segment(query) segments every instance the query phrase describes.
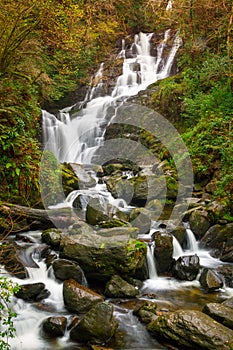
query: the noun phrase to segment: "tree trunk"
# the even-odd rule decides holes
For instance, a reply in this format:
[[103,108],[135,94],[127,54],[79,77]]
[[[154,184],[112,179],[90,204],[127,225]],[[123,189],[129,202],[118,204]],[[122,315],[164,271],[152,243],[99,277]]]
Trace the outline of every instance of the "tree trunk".
[[66,228],[79,219],[73,212],[71,208],[51,209],[50,210],[36,209],[8,203],[0,203],[0,234],[4,239],[7,234],[13,234],[30,230],[45,229],[52,227],[62,228]]

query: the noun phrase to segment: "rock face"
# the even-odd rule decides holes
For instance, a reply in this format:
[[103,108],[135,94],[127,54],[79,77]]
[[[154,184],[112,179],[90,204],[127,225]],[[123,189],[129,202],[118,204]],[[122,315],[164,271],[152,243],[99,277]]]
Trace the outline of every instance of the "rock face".
[[107,283],[104,294],[108,297],[118,298],[125,297],[125,298],[130,297],[136,297],[139,293],[138,289],[133,286],[126,281],[121,278],[120,276],[114,275],[108,283]]
[[193,255],[189,256],[183,256],[178,258],[173,267],[172,270],[173,275],[177,278],[182,280],[186,280],[190,281],[195,280],[197,276],[200,268],[200,264],[199,257],[196,255]]
[[88,311],[96,304],[103,301],[103,299],[100,295],[85,287],[81,285],[77,282],[75,280],[69,279],[71,280],[66,280],[63,285],[63,296],[65,305],[68,310],[72,312],[83,313],[87,312]]
[[154,254],[156,261],[157,269],[158,273],[161,273],[170,271],[172,266],[173,260],[173,242],[172,235],[168,233],[155,232],[157,233],[154,236],[155,245]]
[[209,303],[204,306],[203,311],[205,313],[214,319],[218,322],[229,328],[233,329],[233,309],[223,304],[217,303]]
[[[224,257],[224,261],[227,261],[231,262],[232,260],[232,254],[233,248],[232,244],[233,232],[233,223],[228,224],[224,225],[220,225],[218,224],[213,226],[209,229],[201,240],[201,244],[205,247],[209,249],[211,249],[211,254],[215,257],[219,257],[223,256]],[[229,259],[229,261],[227,258],[228,255]]]
[[116,330],[118,324],[113,315],[113,307],[111,304],[104,302],[99,303],[89,310],[76,326],[71,329],[70,335],[71,339],[84,343],[90,342],[93,343],[102,343],[108,341],[114,334]]
[[161,337],[179,346],[195,350],[199,349],[218,350],[230,350],[233,345],[233,331],[217,322],[207,315],[199,311],[193,310],[180,310],[173,312],[169,312],[160,316],[148,325],[148,330],[157,337]]
[[43,330],[50,335],[55,337],[59,336],[63,336],[65,333],[67,322],[67,321],[66,317],[61,316],[59,317],[48,317],[43,323]]
[[57,278],[64,281],[64,280],[71,279],[71,278],[81,284],[85,284],[85,277],[83,272],[79,265],[76,262],[64,259],[56,259],[53,263],[53,268],[56,279]]
[[[146,257],[147,247],[145,243],[136,240],[129,237],[132,229],[125,227],[120,227],[119,236],[117,232],[117,228],[114,229],[115,235],[113,236],[102,236],[94,233],[90,235],[81,234],[68,237],[63,237],[61,244],[61,256],[77,261],[83,270],[87,279],[89,279],[107,282],[113,275],[117,274],[123,277],[128,276],[134,277],[140,269],[142,269],[146,263]],[[145,279],[145,275],[141,277]]]
[[204,268],[201,273],[200,278],[199,280],[201,285],[206,291],[211,292],[223,287],[223,278],[216,271],[206,268]]

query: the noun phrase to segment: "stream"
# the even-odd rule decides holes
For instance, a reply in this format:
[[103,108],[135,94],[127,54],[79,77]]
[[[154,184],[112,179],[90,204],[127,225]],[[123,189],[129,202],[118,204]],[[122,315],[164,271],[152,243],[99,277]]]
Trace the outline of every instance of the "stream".
[[[122,50],[117,56],[123,60],[122,74],[117,78],[115,86],[109,94],[103,93],[103,87],[102,74],[104,65],[102,64],[94,79],[99,82],[89,90],[83,102],[60,111],[57,116],[51,114],[46,111],[42,111],[44,149],[53,152],[59,162],[69,162],[83,164],[87,169],[91,169],[95,158],[95,152],[104,142],[105,127],[114,119],[117,110],[129,97],[134,96],[145,89],[151,84],[170,75],[177,51],[182,44],[181,39],[176,35],[171,38],[171,33],[168,29],[158,46],[156,54],[151,55],[151,41],[153,34],[139,33],[130,48],[126,48],[123,40]],[[29,278],[24,280],[11,278],[19,284],[43,282],[51,294],[41,302],[29,303],[14,297],[12,301],[12,308],[18,314],[14,322],[16,329],[16,337],[10,341],[12,350],[55,350],[91,349],[89,347],[72,342],[69,338],[68,332],[61,338],[51,339],[42,334],[41,325],[44,319],[55,314],[72,318],[64,306],[62,292],[62,283],[55,278],[51,267],[47,268],[45,261],[40,256],[41,231],[31,231],[26,234],[34,243],[18,243],[26,247],[26,255],[30,256],[38,266],[38,268],[28,268]],[[224,288],[216,292],[207,294],[201,289],[198,279],[191,282],[182,282],[170,277],[159,277],[156,270],[156,263],[153,257],[153,245],[148,246],[147,261],[149,273],[149,278],[143,282],[139,299],[149,299],[156,302],[160,310],[187,308],[193,308],[201,310],[205,303],[212,301],[222,301],[233,294],[233,290],[229,288]],[[115,306],[115,316],[119,323],[115,339],[110,341],[110,347],[121,350],[136,349],[146,349],[150,350],[169,349],[150,336],[145,327],[133,314],[134,300],[110,300]],[[121,209],[128,211],[132,209],[124,199],[114,199],[104,185],[97,182],[95,187],[71,192],[62,203],[57,203],[54,207],[71,207],[78,195],[82,194],[84,212],[89,197],[98,196],[105,202],[110,203]],[[212,268],[224,263],[217,259],[212,258],[207,251],[200,249],[192,232],[187,225],[186,229],[187,241],[187,248],[183,250],[174,236],[173,243],[173,257],[177,259],[180,256],[195,254],[199,256],[201,265]],[[152,224],[150,232],[147,236],[147,242],[156,230]],[[2,270],[3,274],[7,275],[6,271]]]

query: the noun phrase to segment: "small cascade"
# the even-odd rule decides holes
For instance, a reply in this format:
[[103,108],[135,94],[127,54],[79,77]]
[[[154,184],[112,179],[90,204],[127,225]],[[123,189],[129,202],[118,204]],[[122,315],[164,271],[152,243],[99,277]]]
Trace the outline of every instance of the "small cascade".
[[[176,53],[182,42],[177,35],[172,40],[169,30],[165,32],[164,38],[158,47],[157,52],[157,57],[151,56],[150,51],[151,44],[150,43],[153,33],[148,34],[142,33],[136,35],[130,50],[130,58],[126,57],[126,53],[124,40],[122,44],[122,50],[119,56],[124,58],[123,62],[122,73],[118,78],[111,94],[107,95],[104,91],[102,77],[104,64],[101,64],[100,68],[92,80],[92,89],[88,91],[83,102],[78,104],[78,111],[74,106],[68,107],[61,111],[57,117],[45,111],[42,111],[43,143],[44,149],[52,151],[56,157],[60,162],[75,162],[85,164],[92,164],[94,154],[99,147],[103,142],[103,136],[110,117],[114,115],[114,111],[122,100],[126,99],[131,96],[137,95],[139,91],[146,89],[149,85],[160,79],[164,79],[170,74]],[[164,52],[168,39],[173,43],[170,50],[165,58]],[[108,116],[110,108],[112,115]]]
[[187,240],[187,249],[192,253],[196,253],[198,250],[198,244],[194,234],[190,228],[186,228]]
[[154,247],[153,242],[152,244],[148,244],[147,249],[147,262],[149,273],[149,278],[153,280],[157,279],[158,277],[158,276],[155,263],[154,252]]
[[175,259],[179,258],[179,257],[184,255],[184,252],[179,242],[176,238],[177,237],[173,236],[173,258]]

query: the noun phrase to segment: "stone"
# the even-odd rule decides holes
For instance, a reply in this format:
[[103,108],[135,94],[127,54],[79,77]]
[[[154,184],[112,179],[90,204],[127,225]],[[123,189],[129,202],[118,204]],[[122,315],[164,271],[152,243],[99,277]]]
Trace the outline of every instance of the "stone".
[[154,247],[154,256],[156,260],[156,264],[157,270],[158,273],[162,273],[166,272],[171,271],[171,269],[173,261],[173,239],[171,234],[169,233],[163,232],[159,232],[159,231],[154,234],[155,249]]
[[231,298],[227,299],[223,302],[222,301],[222,305],[229,307],[233,309],[233,297],[229,297]]
[[109,216],[107,210],[107,204],[102,202],[99,198],[91,198],[87,206],[86,213],[86,222],[92,225],[96,225],[100,222],[109,220]]
[[29,284],[24,284],[20,286],[20,288],[15,294],[16,297],[22,299],[26,301],[39,301],[46,298],[50,295],[50,292],[45,288],[45,284],[43,283],[31,283]]
[[91,308],[84,316],[76,326],[71,329],[70,334],[71,339],[85,344],[89,342],[94,343],[104,343],[108,341],[114,334],[116,330],[118,325],[116,320],[113,315],[113,305],[105,302],[101,302]]
[[214,319],[218,322],[231,329],[233,329],[233,309],[221,303],[209,303],[205,305],[202,311]]
[[219,275],[224,277],[223,278],[225,282],[225,286],[228,287],[233,288],[233,265],[231,264],[224,264],[219,266],[215,269]]
[[140,320],[142,322],[146,324],[148,324],[157,317],[157,305],[156,303],[152,301],[147,300],[142,302],[144,303],[138,307],[139,308],[134,309],[133,314],[137,316]]
[[132,285],[130,284],[119,276],[115,274],[107,284],[105,288],[104,294],[108,297],[113,298],[132,298],[136,297],[139,293],[139,290]]
[[43,325],[43,331],[48,334],[54,337],[56,337],[63,336],[65,333],[67,322],[67,318],[62,316],[57,317],[53,316],[52,317],[48,317],[48,318],[44,320]]
[[195,280],[198,274],[200,267],[200,261],[199,257],[195,254],[196,255],[183,256],[179,257],[174,264],[172,270],[173,276],[181,280],[186,280],[190,281]]
[[[123,277],[128,276],[140,278],[136,276],[138,271],[143,268],[146,262],[147,247],[145,243],[131,238],[132,228],[135,233],[135,228],[120,227],[107,230],[114,230],[114,235],[107,235],[103,236],[96,233],[90,234],[92,235],[81,234],[63,237],[60,248],[60,257],[77,261],[83,270],[88,281],[91,280],[101,282],[108,282],[113,275],[117,274]],[[101,229],[102,232],[108,229]],[[124,229],[124,234],[121,233]],[[119,235],[117,232],[119,229]]]
[[193,310],[179,310],[177,311],[165,313],[154,320],[148,325],[148,329],[155,337],[159,337],[176,344],[176,346],[195,350],[199,349],[220,350],[228,350],[232,348],[233,344],[233,331],[214,320],[207,315],[199,311]]
[[49,245],[55,248],[58,248],[60,244],[61,238],[62,233],[61,230],[53,228],[51,228],[43,231],[41,236],[42,242],[44,242]]
[[224,284],[223,277],[219,275],[217,271],[211,269],[205,268],[203,268],[199,279],[201,285],[206,291],[211,292],[219,289],[223,287]]
[[202,238],[210,226],[210,219],[209,219],[207,211],[201,210],[194,210],[191,214],[189,220],[190,228],[198,239]]
[[228,223],[230,224],[222,225],[218,224],[211,227],[208,230],[202,238],[200,242],[202,246],[210,250],[211,255],[215,257],[217,257],[221,256],[224,247],[227,240],[232,238],[233,236],[233,223]]
[[65,305],[68,310],[72,312],[80,313],[84,313],[88,311],[96,304],[103,301],[103,300],[102,296],[94,292],[88,288],[83,286],[74,280],[72,279],[68,279],[70,280],[65,280],[63,286],[63,296]]
[[54,272],[55,277],[63,281],[69,279],[73,279],[79,283],[84,285],[86,284],[86,280],[83,271],[77,262],[72,261],[64,259],[56,259],[52,264]]
[[144,208],[135,208],[131,211],[129,219],[131,224],[132,225],[138,228],[140,234],[144,234],[149,233],[151,225],[150,212],[150,211]]

